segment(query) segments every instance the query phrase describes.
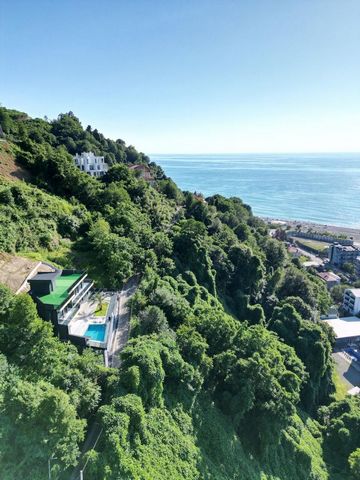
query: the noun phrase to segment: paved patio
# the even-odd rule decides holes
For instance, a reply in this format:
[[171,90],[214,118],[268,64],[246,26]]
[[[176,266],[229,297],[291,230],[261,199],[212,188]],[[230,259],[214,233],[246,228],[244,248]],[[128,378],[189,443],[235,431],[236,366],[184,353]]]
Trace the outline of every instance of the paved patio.
[[[74,317],[69,324],[69,333],[73,335],[83,336],[88,328],[89,324],[104,324],[106,321],[106,314],[103,316],[95,316],[95,312],[98,306],[98,302],[96,298],[92,295],[88,300],[82,303],[78,311]],[[103,302],[109,304],[111,299],[111,295],[106,293],[105,293],[102,300]]]

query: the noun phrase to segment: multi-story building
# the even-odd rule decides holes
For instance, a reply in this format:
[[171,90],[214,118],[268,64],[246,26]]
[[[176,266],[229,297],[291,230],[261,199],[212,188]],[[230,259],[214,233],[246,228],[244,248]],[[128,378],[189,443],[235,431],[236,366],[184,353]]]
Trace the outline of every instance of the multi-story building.
[[344,310],[348,312],[352,315],[357,315],[360,311],[360,291],[359,287],[354,289],[346,289],[344,292],[343,302],[342,306]]
[[330,263],[336,266],[340,267],[347,263],[354,263],[357,256],[359,256],[359,251],[356,247],[349,245],[340,245],[339,243],[335,243],[329,246],[329,259]]
[[113,339],[118,327],[119,293],[110,291],[102,292],[94,290],[92,281],[85,272],[80,272],[73,270],[61,270],[55,269],[54,271],[38,273],[28,280],[30,287],[30,293],[36,304],[40,317],[52,323],[56,334],[60,339],[69,341],[81,348],[90,347],[103,351],[105,364],[108,364],[108,346],[113,347]]
[[360,256],[357,256],[355,260],[355,273],[359,278],[360,276]]
[[108,165],[105,161],[103,156],[95,156],[93,152],[84,152],[80,154],[82,155],[76,154],[74,157],[74,161],[76,166],[81,170],[85,172],[94,177],[99,177],[105,174],[108,170]]

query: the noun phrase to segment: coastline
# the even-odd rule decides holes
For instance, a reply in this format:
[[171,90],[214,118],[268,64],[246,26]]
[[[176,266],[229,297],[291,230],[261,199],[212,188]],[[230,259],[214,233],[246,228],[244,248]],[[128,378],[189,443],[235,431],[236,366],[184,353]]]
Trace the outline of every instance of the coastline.
[[333,233],[337,235],[342,234],[347,236],[347,238],[352,238],[355,243],[360,243],[360,229],[349,227],[316,223],[307,221],[297,220],[282,219],[269,217],[258,216],[263,220],[267,222],[274,223],[280,223],[284,225],[287,225],[295,229],[299,225],[301,225],[301,230],[306,230],[311,228],[317,232],[322,233],[328,232]]

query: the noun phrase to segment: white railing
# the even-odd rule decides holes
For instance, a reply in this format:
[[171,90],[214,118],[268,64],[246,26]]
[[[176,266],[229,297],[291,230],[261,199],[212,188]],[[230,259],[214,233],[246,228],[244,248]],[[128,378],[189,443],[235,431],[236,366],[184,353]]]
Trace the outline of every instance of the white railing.
[[79,301],[83,298],[93,285],[93,282],[89,281],[85,281],[84,283],[84,287],[72,298],[70,300],[73,304],[72,308],[67,312],[65,313],[61,312],[58,316],[58,322],[62,324],[66,324],[67,323],[72,319],[74,314],[77,310]]

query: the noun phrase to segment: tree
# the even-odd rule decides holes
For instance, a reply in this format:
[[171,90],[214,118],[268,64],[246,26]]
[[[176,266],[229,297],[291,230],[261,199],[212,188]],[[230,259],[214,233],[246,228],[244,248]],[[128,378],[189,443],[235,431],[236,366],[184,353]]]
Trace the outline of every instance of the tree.
[[351,263],[348,262],[343,264],[342,268],[345,272],[351,274],[349,275],[353,275],[355,272],[355,265],[352,263]]
[[278,268],[283,266],[287,256],[286,250],[282,242],[281,242],[276,239],[272,238],[267,238],[265,242],[263,247],[266,257],[266,265],[268,269],[272,267],[275,271]]
[[300,397],[300,389],[305,374],[303,366],[291,348],[280,343],[276,336],[261,326],[254,326],[249,328],[243,327],[239,329],[233,341],[233,346],[228,350],[221,353],[214,358],[214,368],[212,374],[215,385],[215,393],[220,407],[226,414],[231,416],[238,432],[246,432],[245,440],[250,441],[252,448],[264,448],[269,439],[279,435],[280,431],[288,422]]
[[[348,468],[348,459],[351,454],[359,448],[360,442],[360,396],[355,396],[348,396],[343,400],[331,403],[330,406],[319,408],[319,420],[326,429],[326,435],[324,438],[324,445],[328,452],[329,460],[338,467]],[[350,467],[357,471],[359,455],[357,451],[351,458]]]
[[314,306],[316,305],[316,300],[315,293],[312,287],[312,285],[309,279],[304,272],[292,266],[286,269],[285,274],[281,283],[277,291],[277,294],[280,299],[283,299],[290,296],[298,296],[307,304]]
[[315,407],[327,401],[330,395],[333,391],[333,385],[331,376],[332,370],[332,362],[331,355],[332,349],[331,342],[327,335],[326,331],[319,325],[309,321],[303,320],[292,305],[285,303],[280,307],[275,308],[269,324],[269,328],[276,332],[283,341],[288,345],[293,346],[298,356],[304,364],[309,375],[308,379],[304,386],[302,393],[302,400],[304,405],[308,411],[312,411]]
[[349,457],[349,465],[351,473],[353,476],[355,480],[359,480],[360,478],[360,448],[358,448],[352,452]]
[[102,280],[105,285],[114,288],[121,288],[125,280],[129,278],[133,272],[133,256],[135,252],[135,247],[132,241],[124,237],[122,237],[110,232],[110,228],[108,223],[101,219],[94,224],[89,233],[90,244],[96,254],[94,261],[95,265],[100,266],[99,271],[102,271]]
[[167,320],[165,315],[163,311],[159,307],[155,306],[148,307],[139,315],[140,331],[142,335],[147,335],[147,334],[164,332],[169,328]]
[[84,438],[85,421],[77,419],[76,411],[67,394],[45,382],[33,384],[20,379],[15,376],[10,376],[3,390],[2,407],[0,415],[0,461],[3,480],[11,480],[15,478],[26,478],[31,471],[31,479],[40,480],[46,475],[49,457],[56,457],[56,463],[61,465],[62,469],[75,464],[79,452],[79,444]]

